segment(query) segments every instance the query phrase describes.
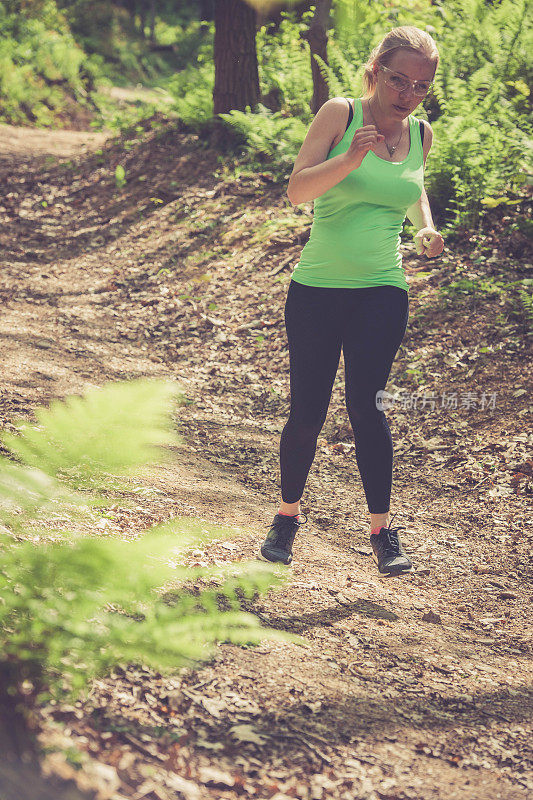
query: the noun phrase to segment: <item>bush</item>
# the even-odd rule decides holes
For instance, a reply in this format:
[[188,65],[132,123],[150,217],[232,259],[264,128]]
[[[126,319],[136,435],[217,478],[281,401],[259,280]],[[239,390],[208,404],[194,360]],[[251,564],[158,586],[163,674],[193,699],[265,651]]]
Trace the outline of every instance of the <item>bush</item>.
[[[169,424],[171,401],[181,397],[172,383],[141,380],[110,385],[36,411],[37,424],[20,421],[18,434],[4,434],[3,443],[13,454],[13,459],[0,458],[1,571],[0,580],[0,741],[8,740],[15,719],[27,720],[36,704],[44,700],[77,697],[94,677],[104,674],[115,665],[134,662],[162,670],[194,665],[210,657],[217,641],[252,645],[266,638],[297,640],[292,634],[262,628],[256,616],[241,609],[241,602],[284,581],[283,573],[273,566],[257,562],[232,564],[227,568],[189,568],[180,563],[189,548],[231,535],[235,532],[193,519],[173,519],[151,528],[133,541],[99,537],[91,531],[91,509],[109,504],[104,494],[116,481],[116,475],[130,476],[150,458],[169,458],[168,445],[178,441]],[[90,533],[59,530],[39,519],[43,515],[68,517]],[[216,573],[216,586],[191,592],[184,584]]]
[[92,65],[87,65],[87,77],[82,74],[87,58],[70,32],[67,23],[52,0],[44,0],[34,6],[26,6],[21,2],[0,2],[0,115],[5,123],[20,124],[30,120],[38,125],[46,126],[53,124],[57,112],[64,108],[69,94],[83,105],[87,105],[85,84]]
[[266,161],[271,163],[276,170],[284,171],[291,166],[295,159],[306,131],[306,127],[300,119],[293,117],[288,117],[280,112],[273,112],[259,103],[256,110],[253,114],[249,109],[245,112],[234,110],[219,115],[230,127],[241,134],[245,145],[245,150],[249,153],[254,164],[259,169],[264,168]]

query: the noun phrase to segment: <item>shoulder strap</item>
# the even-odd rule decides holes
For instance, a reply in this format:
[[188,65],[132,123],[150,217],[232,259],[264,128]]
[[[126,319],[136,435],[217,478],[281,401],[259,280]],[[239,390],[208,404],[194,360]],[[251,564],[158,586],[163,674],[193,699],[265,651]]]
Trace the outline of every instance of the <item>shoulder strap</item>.
[[420,127],[420,131],[422,146],[423,144],[425,127],[422,121],[423,120],[419,120]]
[[348,121],[346,126],[345,131],[346,132],[352,120],[353,116],[353,111],[352,104],[347,100],[349,107],[349,112]]

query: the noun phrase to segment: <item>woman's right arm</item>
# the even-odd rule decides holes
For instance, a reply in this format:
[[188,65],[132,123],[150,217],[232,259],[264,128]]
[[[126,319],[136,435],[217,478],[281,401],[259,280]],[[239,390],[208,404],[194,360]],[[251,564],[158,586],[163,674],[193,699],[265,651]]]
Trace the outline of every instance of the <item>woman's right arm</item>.
[[292,204],[296,205],[313,200],[340,182],[353,170],[359,167],[369,149],[384,137],[379,133],[373,124],[358,128],[347,152],[326,160],[334,139],[345,127],[347,119],[346,99],[338,97],[325,102],[314,117],[297,157],[288,183],[287,196]]

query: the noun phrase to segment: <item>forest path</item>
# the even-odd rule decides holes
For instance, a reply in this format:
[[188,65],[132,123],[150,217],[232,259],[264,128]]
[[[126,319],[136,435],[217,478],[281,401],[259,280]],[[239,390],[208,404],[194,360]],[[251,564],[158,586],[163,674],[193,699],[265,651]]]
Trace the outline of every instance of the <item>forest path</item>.
[[95,149],[103,144],[109,136],[109,132],[98,132],[34,128],[0,124],[0,163],[11,164],[21,160],[31,162],[34,168],[39,157],[50,157],[67,158],[74,155],[78,156],[84,152]]
[[[95,683],[89,702],[74,707],[46,709],[44,735],[48,743],[71,744],[86,753],[85,772],[109,785],[109,798],[270,798],[396,800],[522,800],[532,791],[524,768],[528,745],[531,674],[527,636],[529,598],[522,572],[529,550],[524,538],[525,512],[520,494],[491,495],[456,474],[443,457],[475,446],[474,422],[440,446],[420,417],[389,415],[396,452],[392,511],[401,510],[394,523],[407,525],[403,539],[417,570],[400,578],[381,578],[370,557],[367,511],[351,445],[342,431],[342,380],[338,380],[302,505],[310,520],[298,533],[289,584],[248,607],[269,625],[302,634],[309,646],[265,642],[256,649],[223,644],[204,668],[169,679],[133,668]],[[235,538],[195,553],[195,563],[221,563],[254,558],[276,510],[279,436],[287,414],[288,362],[282,322],[287,276],[275,274],[279,260],[272,237],[249,245],[249,229],[265,225],[284,203],[266,181],[222,186],[212,176],[217,156],[205,150],[200,160],[196,138],[169,133],[168,138],[155,137],[129,157],[116,142],[103,157],[83,156],[72,169],[34,167],[32,142],[4,164],[2,301],[3,379],[2,426],[9,428],[18,413],[29,417],[34,406],[114,380],[144,376],[172,378],[183,387],[187,400],[176,421],[183,440],[168,464],[143,469],[142,483],[158,492],[137,497],[136,516],[117,501],[116,518],[107,524],[118,533],[177,514],[235,527]],[[50,768],[77,779],[77,772],[59,750],[46,760]],[[497,447],[503,422],[496,414],[482,436]],[[125,189],[114,184],[114,164],[127,162]],[[425,284],[423,276],[412,283],[414,305]],[[105,775],[88,768],[95,760],[112,767]],[[213,219],[224,221],[214,243],[210,238]],[[520,429],[507,437],[521,451]],[[68,736],[58,730],[56,719],[68,720]]]

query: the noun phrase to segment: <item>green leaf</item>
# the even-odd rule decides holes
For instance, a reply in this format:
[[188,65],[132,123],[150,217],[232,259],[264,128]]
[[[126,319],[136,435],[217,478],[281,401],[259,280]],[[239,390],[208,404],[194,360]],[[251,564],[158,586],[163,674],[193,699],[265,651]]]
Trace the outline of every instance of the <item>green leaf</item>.
[[121,187],[126,183],[125,176],[125,170],[122,165],[118,164],[115,170],[115,180],[117,187]]
[[170,430],[167,423],[171,400],[176,397],[181,398],[181,391],[176,383],[139,379],[135,381],[118,382],[88,391],[84,397],[72,396],[63,401],[54,400],[48,409],[41,408],[36,411],[37,425],[26,423],[23,419],[19,425],[20,436],[5,432],[1,437],[3,445],[29,465],[37,468],[54,477],[61,471],[73,470],[80,475],[95,475],[103,471],[124,472],[153,460],[166,458],[168,454],[160,446],[180,443],[180,438]]

